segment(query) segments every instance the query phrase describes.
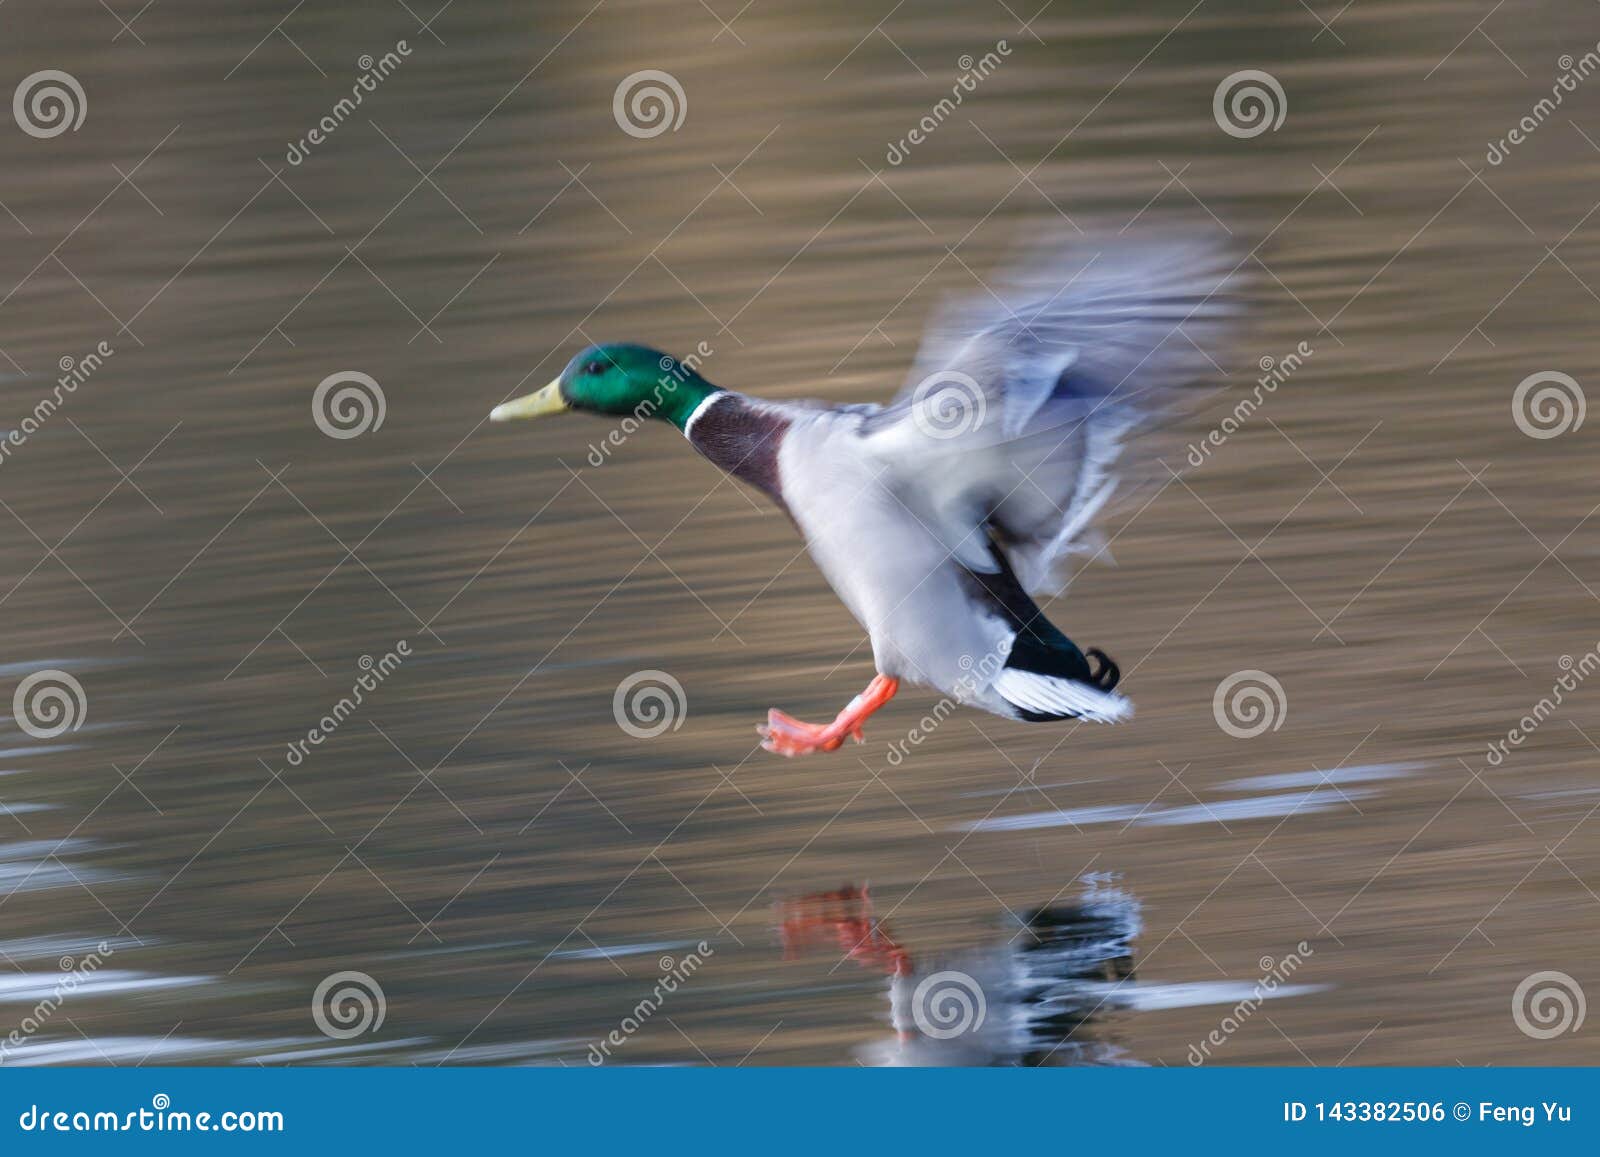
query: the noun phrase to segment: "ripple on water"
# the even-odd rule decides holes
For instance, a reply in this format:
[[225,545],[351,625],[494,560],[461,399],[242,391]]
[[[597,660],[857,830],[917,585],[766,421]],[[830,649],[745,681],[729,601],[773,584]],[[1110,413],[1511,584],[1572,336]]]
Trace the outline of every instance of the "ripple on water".
[[1313,788],[1324,785],[1336,786],[1340,785],[1403,778],[1428,766],[1425,762],[1405,762],[1369,764],[1335,768],[1327,771],[1311,770],[1272,774],[1229,781],[1221,785],[1221,790],[1271,790],[1302,787]]
[[90,841],[69,839],[64,841],[28,840],[0,843],[0,895],[10,895],[20,892],[30,892],[109,881],[116,878],[113,873],[81,866],[68,866],[59,858],[65,854],[81,853],[95,846]]
[[0,749],[0,759],[9,759],[51,754],[80,749],[83,745],[77,744],[61,744],[57,745],[31,746],[16,747]]
[[72,992],[75,997],[107,996],[190,987],[212,983],[212,978],[200,976],[165,976],[130,970],[103,969],[91,972],[26,972],[14,974],[0,974],[0,1003],[37,1003],[60,995],[65,977],[72,976]]
[[1350,801],[1378,794],[1373,790],[1327,788],[1303,792],[1167,807],[1115,805],[1053,810],[1006,817],[992,817],[958,826],[958,830],[981,832],[1013,831],[1065,826],[1081,827],[1104,823],[1124,823],[1134,826],[1184,825],[1208,822],[1218,823],[1324,812],[1349,805]]
[[5,1062],[6,1066],[29,1067],[58,1065],[170,1063],[193,1063],[220,1058],[237,1058],[249,1051],[272,1045],[286,1045],[297,1043],[293,1040],[238,1042],[197,1038],[140,1036],[129,1035],[55,1040],[31,1040],[6,1049]]
[[1176,806],[1101,805],[986,818],[958,826],[956,830],[979,832],[1015,831],[1064,826],[1082,827],[1106,823],[1121,823],[1133,826],[1172,826],[1211,822],[1219,823],[1325,812],[1352,805],[1354,800],[1376,796],[1375,788],[1348,788],[1343,785],[1380,782],[1405,777],[1428,765],[1419,761],[1349,766],[1322,771],[1314,769],[1235,779],[1220,785],[1222,791],[1274,791],[1299,787],[1309,790]]
[[552,958],[581,960],[594,959],[612,959],[695,947],[698,941],[659,941],[609,946],[596,946],[589,948],[560,950],[551,954]]
[[136,946],[145,947],[157,942],[150,939],[138,940],[131,937],[96,937],[69,934],[65,935],[41,935],[0,942],[0,954],[15,961],[71,956],[75,958],[92,952],[108,954]]
[[289,1064],[299,1062],[313,1062],[345,1058],[372,1053],[380,1053],[396,1049],[417,1047],[434,1043],[430,1037],[409,1037],[390,1040],[352,1044],[320,1044],[283,1051],[252,1054],[244,1058],[248,1063],[271,1064]]
[[23,802],[8,804],[0,801],[0,815],[17,815],[50,810],[57,810],[50,805]]
[[1256,981],[1209,981],[1160,983],[1111,983],[1088,985],[1086,991],[1102,996],[1108,1004],[1136,1011],[1156,1011],[1213,1005],[1234,1005],[1247,1000],[1256,1001],[1311,994],[1331,989],[1328,984],[1280,984],[1268,990]]
[[563,1053],[586,1046],[589,1042],[574,1038],[567,1039],[533,1040],[486,1044],[434,1050],[418,1054],[414,1059],[421,1064],[481,1065],[550,1062]]

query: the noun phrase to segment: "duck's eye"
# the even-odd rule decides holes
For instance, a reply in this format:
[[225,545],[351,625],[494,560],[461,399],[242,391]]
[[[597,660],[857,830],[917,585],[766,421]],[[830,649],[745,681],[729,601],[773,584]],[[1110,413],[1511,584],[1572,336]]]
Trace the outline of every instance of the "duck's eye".
[[584,365],[582,372],[587,375],[596,376],[604,374],[606,367],[601,361],[590,361]]

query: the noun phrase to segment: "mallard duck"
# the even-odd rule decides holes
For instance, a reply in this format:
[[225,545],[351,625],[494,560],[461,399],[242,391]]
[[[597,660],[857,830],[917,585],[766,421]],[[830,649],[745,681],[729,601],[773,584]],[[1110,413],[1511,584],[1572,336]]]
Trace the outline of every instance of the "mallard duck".
[[1170,390],[1211,370],[1207,336],[1232,310],[1220,289],[1232,270],[1219,251],[1188,240],[1160,244],[1115,242],[1074,261],[1060,248],[1015,267],[980,294],[938,310],[905,388],[888,406],[766,401],[714,385],[699,373],[700,358],[680,359],[642,345],[619,343],[586,347],[544,388],[493,408],[496,422],[574,412],[668,422],[708,460],[771,497],[794,521],[823,575],[870,636],[877,675],[831,722],[813,725],[773,708],[760,731],[765,749],[789,757],[837,749],[907,681],[930,686],[959,703],[1014,720],[1116,722],[1132,717],[1133,703],[1117,691],[1119,668],[1102,650],[1081,648],[1048,621],[1033,598],[1060,593],[1070,554],[1097,551],[1089,527],[1118,484],[1111,471],[1131,427],[1160,407]]

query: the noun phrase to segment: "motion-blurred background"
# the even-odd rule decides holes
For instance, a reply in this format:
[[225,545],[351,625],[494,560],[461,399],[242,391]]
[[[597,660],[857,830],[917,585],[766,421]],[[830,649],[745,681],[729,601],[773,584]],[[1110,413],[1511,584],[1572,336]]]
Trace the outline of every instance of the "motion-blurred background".
[[[1595,425],[1579,421],[1600,312],[1600,22],[1591,3],[1086,3],[1079,0],[555,0],[551,2],[10,0],[0,8],[0,94],[17,93],[0,131],[0,572],[6,734],[0,745],[0,1063],[587,1063],[612,1031],[611,1063],[825,1064],[872,1060],[1564,1064],[1597,1059],[1582,990],[1596,990],[1600,689],[1581,682],[1598,660]],[[944,292],[974,292],[1023,225],[1130,235],[1177,217],[1230,240],[1256,277],[1260,305],[1238,349],[1218,351],[1220,392],[1178,424],[1165,470],[1106,523],[1116,564],[1086,567],[1051,618],[1118,659],[1140,714],[1126,727],[1034,727],[958,712],[909,745],[935,697],[911,688],[871,723],[867,745],[796,763],[760,753],[753,728],[770,706],[826,718],[870,677],[870,650],[781,515],[654,427],[601,455],[598,419],[489,428],[489,407],[544,383],[588,340],[637,339],[686,355],[705,342],[710,379],[763,396],[883,401],[899,386],[925,315]],[[943,1054],[902,990],[948,963],[982,983],[991,1033]],[[1302,343],[1312,352],[1208,453],[1188,453]],[[617,688],[644,670],[672,718],[660,733]],[[337,424],[328,414],[342,386],[384,407]],[[692,956],[694,974],[650,1009],[638,1005]]]

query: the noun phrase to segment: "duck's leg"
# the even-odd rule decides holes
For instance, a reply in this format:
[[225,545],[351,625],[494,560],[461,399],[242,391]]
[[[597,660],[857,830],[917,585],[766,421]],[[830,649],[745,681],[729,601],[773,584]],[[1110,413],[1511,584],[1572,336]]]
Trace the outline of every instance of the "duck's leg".
[[846,737],[853,737],[858,743],[863,741],[862,724],[874,712],[885,704],[898,691],[898,678],[878,674],[865,690],[851,701],[832,723],[824,725],[799,721],[776,709],[770,710],[767,724],[756,729],[765,738],[761,746],[766,750],[790,757],[809,754],[819,751],[833,751],[842,745]]

